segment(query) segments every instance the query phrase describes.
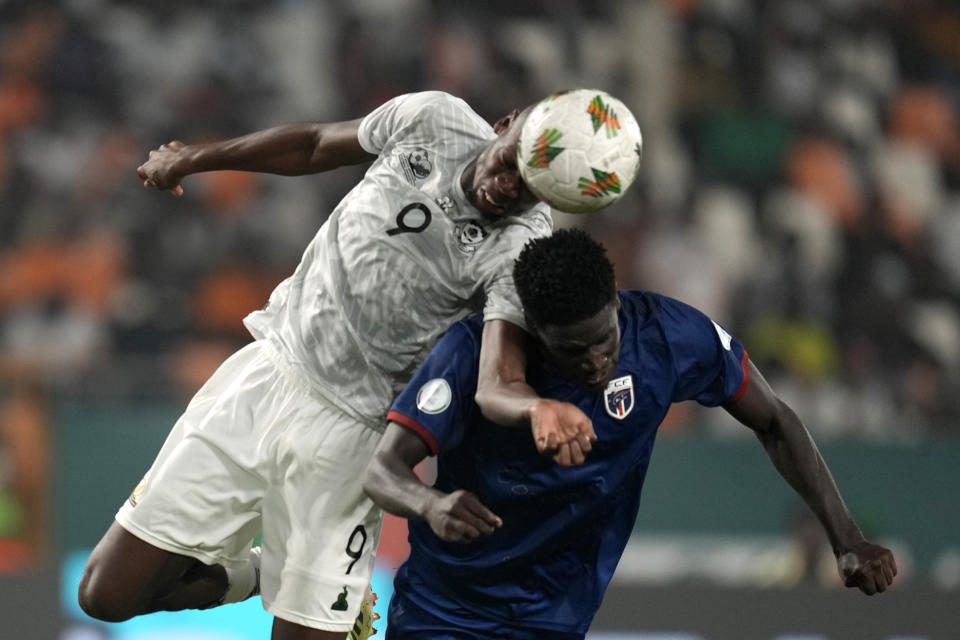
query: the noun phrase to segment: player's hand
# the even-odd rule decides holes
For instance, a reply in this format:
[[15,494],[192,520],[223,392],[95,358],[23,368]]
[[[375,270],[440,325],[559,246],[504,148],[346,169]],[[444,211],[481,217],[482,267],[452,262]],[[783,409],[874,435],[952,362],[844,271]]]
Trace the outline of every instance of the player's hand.
[[161,190],[170,190],[174,195],[179,197],[184,193],[180,183],[184,175],[176,169],[180,158],[180,153],[186,145],[179,141],[173,141],[149,152],[148,160],[137,168],[137,172],[145,187]]
[[552,456],[556,463],[565,467],[583,464],[596,439],[591,420],[574,404],[545,399],[539,399],[531,411],[530,419],[535,445],[540,453]]
[[839,557],[837,561],[839,571],[846,587],[858,587],[864,594],[871,595],[885,591],[892,583],[894,578],[897,574],[897,567],[893,554],[889,549],[869,542],[863,541]]
[[459,490],[435,499],[428,507],[425,518],[437,536],[446,542],[465,543],[470,542],[482,536],[489,535],[502,525],[502,520],[484,505],[475,494],[464,490]]

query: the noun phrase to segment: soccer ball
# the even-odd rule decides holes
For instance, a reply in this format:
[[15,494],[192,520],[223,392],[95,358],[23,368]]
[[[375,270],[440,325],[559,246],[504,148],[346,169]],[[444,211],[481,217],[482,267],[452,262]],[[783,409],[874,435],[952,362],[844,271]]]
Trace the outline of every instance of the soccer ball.
[[642,147],[642,136],[636,119],[621,101],[600,90],[577,89],[552,95],[534,106],[523,126],[517,151],[521,176],[530,190],[539,198],[557,210],[570,213],[585,213],[597,211],[617,201],[634,181],[639,169]]

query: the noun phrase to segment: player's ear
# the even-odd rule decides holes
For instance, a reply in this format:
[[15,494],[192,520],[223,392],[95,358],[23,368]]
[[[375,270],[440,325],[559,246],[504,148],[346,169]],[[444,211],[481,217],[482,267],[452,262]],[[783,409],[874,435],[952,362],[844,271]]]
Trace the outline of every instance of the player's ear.
[[520,110],[516,108],[508,114],[497,121],[493,126],[495,134],[499,135],[508,129],[520,114]]

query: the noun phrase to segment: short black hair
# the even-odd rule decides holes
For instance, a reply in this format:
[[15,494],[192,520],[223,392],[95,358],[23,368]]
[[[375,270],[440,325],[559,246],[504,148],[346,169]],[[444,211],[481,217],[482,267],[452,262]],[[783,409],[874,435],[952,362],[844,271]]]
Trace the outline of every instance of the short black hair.
[[549,236],[533,239],[523,247],[514,266],[513,274],[517,290],[525,313],[537,325],[565,325],[581,321],[598,313],[616,297],[616,283],[613,265],[607,256],[605,248],[580,229],[561,229]]

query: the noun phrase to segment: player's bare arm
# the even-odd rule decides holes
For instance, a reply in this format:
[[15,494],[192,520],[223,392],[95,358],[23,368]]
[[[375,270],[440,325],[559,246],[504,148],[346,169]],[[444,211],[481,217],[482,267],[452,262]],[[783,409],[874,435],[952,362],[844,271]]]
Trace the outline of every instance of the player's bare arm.
[[531,427],[538,451],[553,457],[560,466],[582,465],[596,438],[591,421],[579,408],[571,404],[542,398],[525,382],[527,334],[518,326],[503,320],[491,320],[484,323],[480,359],[477,390],[475,400],[486,418],[503,426]]
[[896,562],[890,550],[866,540],[841,497],[831,473],[808,431],[792,409],[777,397],[754,364],[749,362],[749,387],[741,398],[725,407],[729,413],[755,432],[778,471],[806,502],[824,526],[838,563],[838,569],[847,587],[856,587],[868,595],[885,591],[892,583],[897,571]]
[[474,540],[483,535],[489,535],[502,525],[501,519],[481,503],[475,494],[462,490],[447,494],[421,483],[413,468],[428,455],[428,446],[418,435],[391,421],[368,466],[363,489],[371,499],[387,512],[409,519],[422,519],[428,522],[435,534],[444,541],[464,543]]
[[207,171],[230,170],[258,172],[289,176],[296,176],[322,172],[342,166],[362,163],[375,158],[361,147],[357,135],[361,120],[327,123],[300,123],[283,125],[223,141],[187,145],[179,141],[167,143],[149,153],[148,160],[136,170],[145,187],[171,191],[176,195],[182,195],[181,181],[188,175]]

